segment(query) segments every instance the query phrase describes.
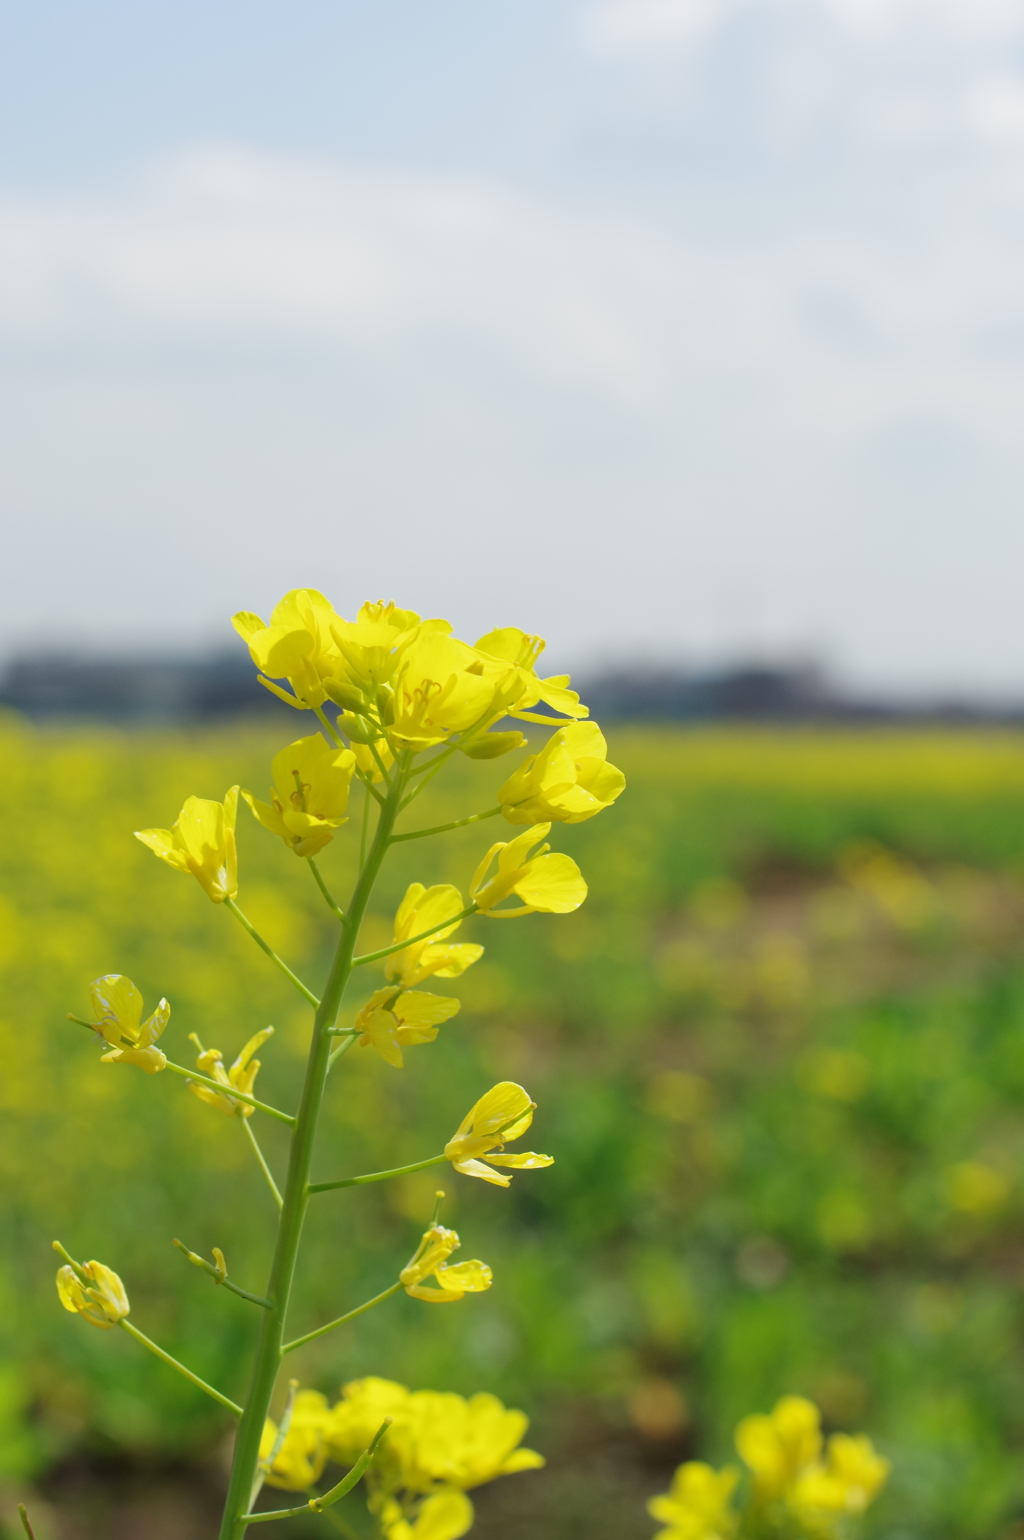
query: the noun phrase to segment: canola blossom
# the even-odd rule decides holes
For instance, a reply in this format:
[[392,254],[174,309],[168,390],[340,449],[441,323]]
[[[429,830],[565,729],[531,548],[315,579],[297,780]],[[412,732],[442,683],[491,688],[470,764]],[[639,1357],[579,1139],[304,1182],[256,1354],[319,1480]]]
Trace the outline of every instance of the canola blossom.
[[658,1532],[654,1540],[728,1540],[736,1533],[739,1517],[733,1505],[733,1497],[739,1478],[739,1469],[730,1466],[718,1471],[703,1462],[691,1461],[683,1464],[675,1471],[669,1492],[650,1499],[647,1506],[652,1517],[666,1526]]
[[[517,1139],[530,1127],[536,1105],[519,1084],[504,1081],[491,1089],[471,1108],[443,1152],[461,1174],[508,1187],[511,1177],[493,1169],[494,1165],[518,1169],[535,1169],[552,1165],[553,1157],[532,1152],[503,1153],[504,1143]],[[482,1156],[492,1164],[486,1164]]]
[[57,1274],[57,1289],[60,1300],[66,1310],[78,1314],[91,1324],[101,1329],[110,1329],[118,1325],[130,1312],[129,1301],[122,1281],[116,1272],[95,1260],[82,1264],[78,1271],[70,1265],[61,1266]]
[[142,1023],[143,997],[132,981],[125,976],[110,974],[94,980],[89,987],[94,1020],[92,1024],[111,1046],[111,1051],[102,1056],[102,1063],[124,1063],[139,1067],[149,1074],[157,1073],[166,1067],[167,1057],[155,1045],[168,1024],[171,1009],[167,1000],[162,998],[147,1020]]
[[[467,1293],[478,1293],[490,1289],[492,1282],[491,1268],[477,1260],[450,1265],[446,1259],[462,1245],[456,1231],[435,1224],[425,1232],[413,1257],[398,1276],[402,1285],[409,1296],[431,1303],[458,1302]],[[427,1280],[433,1280],[434,1286],[429,1286]]]
[[229,1116],[240,1115],[249,1119],[255,1108],[231,1096],[233,1090],[251,1096],[261,1062],[253,1056],[273,1034],[275,1028],[267,1027],[253,1035],[247,1042],[229,1068],[225,1071],[222,1052],[215,1048],[203,1049],[196,1034],[191,1034],[192,1040],[199,1049],[196,1065],[197,1070],[204,1075],[217,1081],[225,1087],[224,1092],[219,1092],[194,1080],[187,1080],[188,1089],[198,1098]]
[[264,803],[243,789],[242,796],[259,822],[271,832],[281,837],[298,857],[316,856],[334,837],[334,833],[346,820],[350,784],[355,767],[353,751],[330,746],[320,733],[298,740],[275,756],[272,765],[273,786],[270,803]]
[[[538,912],[560,914],[572,912],[581,905],[587,894],[587,886],[575,862],[563,853],[551,852],[548,845],[540,843],[550,831],[549,822],[534,826],[509,842],[495,842],[477,867],[469,887],[470,895],[481,912],[492,918],[518,917]],[[495,906],[513,895],[523,902],[511,908],[496,911]],[[493,876],[489,870],[495,865]]]
[[590,819],[613,803],[625,787],[625,778],[622,772],[607,762],[607,743],[596,722],[576,722],[557,731],[539,753],[529,758],[503,784],[497,793],[504,817],[512,824],[534,824],[541,821],[575,823]]
[[236,896],[238,889],[238,876],[235,831],[239,786],[234,786],[227,792],[222,803],[192,796],[187,799],[172,829],[149,829],[136,832],[136,837],[172,868],[194,875],[213,902],[221,903]]
[[404,990],[392,986],[378,990],[356,1015],[355,1026],[360,1046],[371,1047],[390,1065],[401,1069],[404,1064],[403,1049],[432,1042],[436,1039],[438,1027],[459,1012],[460,1000],[419,991]]
[[432,931],[428,938],[414,942],[391,954],[385,962],[385,977],[396,980],[406,989],[412,988],[434,974],[445,979],[458,977],[484,954],[482,945],[466,943],[447,943],[447,938],[459,927],[465,906],[460,890],[449,884],[440,884],[427,889],[419,882],[409,886],[395,917],[394,938],[395,945]]

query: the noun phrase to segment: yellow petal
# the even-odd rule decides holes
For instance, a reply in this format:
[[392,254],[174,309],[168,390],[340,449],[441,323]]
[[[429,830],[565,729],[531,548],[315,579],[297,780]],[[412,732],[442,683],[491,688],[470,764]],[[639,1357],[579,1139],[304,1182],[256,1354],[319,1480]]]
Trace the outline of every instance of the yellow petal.
[[442,1288],[449,1292],[483,1292],[491,1286],[493,1274],[490,1267],[477,1259],[438,1268],[434,1275]]

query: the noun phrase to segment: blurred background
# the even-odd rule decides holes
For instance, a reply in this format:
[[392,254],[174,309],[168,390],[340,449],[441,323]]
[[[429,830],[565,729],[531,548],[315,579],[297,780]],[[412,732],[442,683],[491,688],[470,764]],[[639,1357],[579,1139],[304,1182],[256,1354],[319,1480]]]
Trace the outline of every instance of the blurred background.
[[[208,1533],[223,1477],[225,1426],[198,1395],[121,1341],[77,1327],[56,1305],[50,1237],[125,1274],[139,1325],[236,1394],[255,1324],[170,1251],[170,1238],[226,1250],[235,1276],[259,1287],[271,1218],[239,1128],[172,1085],[103,1070],[64,1020],[100,972],[129,972],[149,1001],[169,995],[176,1057],[193,1029],[228,1053],[272,1019],[264,1082],[287,1099],[301,1075],[303,1014],[198,889],[157,868],[130,831],[171,821],[185,796],[266,785],[271,753],[306,723],[262,694],[227,617],[314,584],[346,615],[381,595],[450,619],[464,636],[512,623],[548,636],[550,671],[571,667],[631,784],[614,811],[564,834],[592,887],[579,915],[520,927],[466,926],[488,955],[461,983],[462,1016],[401,1075],[356,1053],[327,1115],[328,1150],[366,1170],[428,1154],[494,1078],[519,1078],[540,1103],[536,1143],[559,1163],[503,1193],[451,1182],[450,1217],[500,1280],[490,1295],[439,1321],[408,1300],[310,1354],[298,1372],[324,1390],[365,1372],[465,1392],[487,1387],[529,1411],[549,1468],[480,1492],[480,1540],[643,1540],[644,1502],[683,1457],[729,1458],[734,1421],[792,1391],[817,1398],[830,1428],[868,1429],[895,1467],[869,1528],[885,1540],[1019,1540],[1024,1531],[1024,1186],[1024,631],[1020,594],[1024,379],[1024,3],[1020,0],[563,0],[361,3],[0,3],[0,419],[4,560],[0,567],[2,1103],[0,1514],[30,1496],[43,1540],[185,1540]],[[313,1321],[378,1288],[418,1232],[426,1189],[413,1182],[325,1203],[311,1227],[300,1310]],[[332,939],[317,892],[283,850],[247,821],[240,834],[244,905],[275,945],[315,981]],[[471,832],[396,861],[371,924],[385,941],[392,907],[412,877],[466,884],[481,845]],[[504,765],[465,765],[431,795],[439,817],[491,804]],[[353,863],[344,832],[323,862],[341,888]]]

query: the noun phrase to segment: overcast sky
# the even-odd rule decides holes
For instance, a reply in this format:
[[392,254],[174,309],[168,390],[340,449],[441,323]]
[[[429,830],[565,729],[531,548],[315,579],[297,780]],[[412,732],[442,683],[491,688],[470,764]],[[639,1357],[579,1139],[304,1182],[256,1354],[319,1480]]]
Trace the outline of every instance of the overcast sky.
[[1024,691],[1024,0],[289,0],[9,0],[0,6],[1,649],[51,641],[87,645],[231,642],[225,619],[237,607],[267,611],[288,586],[321,586],[344,613],[380,595],[452,619],[465,634],[512,622],[548,635],[552,665],[641,656],[697,662],[744,657],[816,657],[860,684]]

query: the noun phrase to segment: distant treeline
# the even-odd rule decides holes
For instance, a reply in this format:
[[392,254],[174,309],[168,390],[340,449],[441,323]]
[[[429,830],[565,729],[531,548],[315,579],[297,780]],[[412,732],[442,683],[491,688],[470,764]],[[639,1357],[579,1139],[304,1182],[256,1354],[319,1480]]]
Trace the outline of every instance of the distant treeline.
[[[894,701],[844,693],[815,668],[753,665],[704,670],[636,665],[616,671],[597,672],[574,680],[596,719],[626,721],[703,721],[732,720],[864,722],[1024,723],[1024,704],[998,707],[964,698]],[[127,723],[185,723],[286,712],[287,707],[259,685],[246,650],[216,651],[205,656],[84,657],[65,654],[15,657],[0,678],[0,704],[36,720],[72,718]]]

